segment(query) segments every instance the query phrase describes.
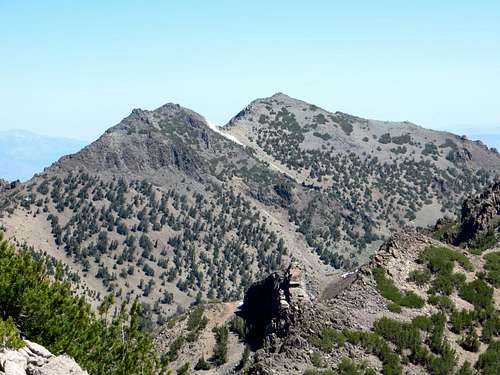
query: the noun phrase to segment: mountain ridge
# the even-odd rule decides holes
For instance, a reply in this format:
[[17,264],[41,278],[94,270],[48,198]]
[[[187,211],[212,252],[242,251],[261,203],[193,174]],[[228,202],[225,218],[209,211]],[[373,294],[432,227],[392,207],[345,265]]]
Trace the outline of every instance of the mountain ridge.
[[[332,113],[280,93],[268,98],[256,99],[218,132],[199,114],[172,102],[151,111],[137,109],[80,152],[62,158],[34,179],[2,192],[0,225],[6,229],[6,235],[20,246],[31,247],[65,263],[81,282],[79,290],[99,303],[110,292],[122,299],[137,296],[150,306],[151,319],[154,323],[200,299],[218,298],[227,301],[238,299],[253,280],[280,267],[282,263],[297,257],[305,266],[306,286],[313,296],[320,296],[334,275],[355,269],[367,262],[383,240],[402,228],[430,225],[439,217],[456,213],[456,206],[467,193],[486,187],[497,171],[485,171],[492,165],[500,169],[500,156],[467,141],[458,143],[430,130],[409,135],[398,127],[337,112]],[[226,137],[226,133],[240,141],[243,146]],[[398,132],[388,133],[388,126],[393,126]],[[358,139],[364,133],[369,140]]]

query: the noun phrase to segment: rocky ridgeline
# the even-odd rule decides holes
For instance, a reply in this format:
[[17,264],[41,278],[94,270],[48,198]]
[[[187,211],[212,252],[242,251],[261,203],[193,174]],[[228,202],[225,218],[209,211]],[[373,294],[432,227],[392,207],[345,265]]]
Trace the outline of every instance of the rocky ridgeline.
[[[301,374],[307,369],[312,368],[311,355],[316,350],[309,341],[311,335],[319,335],[323,328],[328,327],[340,330],[351,329],[367,332],[371,330],[375,321],[385,316],[396,317],[387,309],[388,301],[380,295],[372,274],[373,268],[382,267],[388,271],[392,279],[399,285],[405,285],[407,276],[415,268],[417,255],[426,247],[440,244],[436,240],[416,232],[396,233],[383,244],[370,262],[353,272],[343,274],[328,285],[319,299],[310,301],[302,283],[302,276],[299,268],[293,265],[283,274],[276,273],[259,283],[254,284],[247,293],[243,307],[243,311],[253,318],[260,317],[252,322],[250,326],[260,328],[260,349],[256,351],[252,370],[254,374],[266,375],[277,374]],[[343,348],[334,350],[323,357],[324,364],[333,369],[343,357],[347,357],[359,362],[368,361],[369,365],[381,371],[378,362],[353,345],[348,344]],[[427,309],[416,311],[406,309],[400,316],[408,320]]]
[[458,243],[469,241],[488,231],[493,225],[498,224],[500,217],[500,181],[498,181],[481,193],[464,201],[461,211],[461,229],[457,236],[456,241]]
[[0,375],[89,375],[86,371],[82,370],[78,364],[71,358],[65,355],[55,356],[44,347],[35,343],[25,340],[26,346],[18,350],[14,350],[4,349],[0,350]]

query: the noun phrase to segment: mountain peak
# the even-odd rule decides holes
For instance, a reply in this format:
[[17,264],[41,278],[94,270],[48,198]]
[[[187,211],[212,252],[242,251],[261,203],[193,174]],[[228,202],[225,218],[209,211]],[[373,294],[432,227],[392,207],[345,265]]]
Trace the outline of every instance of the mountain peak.
[[257,101],[269,103],[267,102],[275,102],[278,104],[290,104],[288,105],[309,104],[302,100],[292,97],[282,92],[278,92],[267,98],[259,99],[257,99]]
[[282,92],[278,92],[274,94],[269,98],[278,99],[293,99],[288,95]]

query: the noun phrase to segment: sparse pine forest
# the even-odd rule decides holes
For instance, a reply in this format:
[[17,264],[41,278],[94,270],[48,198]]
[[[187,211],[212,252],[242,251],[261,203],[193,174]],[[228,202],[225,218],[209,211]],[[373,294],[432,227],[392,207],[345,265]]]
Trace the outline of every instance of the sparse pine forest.
[[55,244],[66,255],[61,259],[66,262],[70,260],[79,266],[79,276],[73,276],[74,281],[84,279],[90,274],[95,275],[105,289],[105,294],[96,295],[91,290],[85,290],[93,298],[101,299],[110,293],[121,300],[130,301],[138,298],[144,302],[156,322],[175,311],[175,299],[181,294],[194,301],[198,299],[227,301],[240,299],[244,291],[254,280],[278,268],[287,252],[282,239],[267,227],[265,218],[240,195],[216,185],[208,185],[203,193],[188,191],[182,194],[172,189],[163,192],[146,181],[127,181],[123,179],[113,179],[106,182],[99,178],[80,173],[63,178],[55,177],[29,186],[21,204],[35,216],[43,216],[48,221]]

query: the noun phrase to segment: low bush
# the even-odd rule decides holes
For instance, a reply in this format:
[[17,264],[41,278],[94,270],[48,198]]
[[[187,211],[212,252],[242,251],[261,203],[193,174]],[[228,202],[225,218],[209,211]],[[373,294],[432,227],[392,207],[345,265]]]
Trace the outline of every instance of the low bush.
[[432,275],[430,271],[427,269],[423,269],[425,270],[415,270],[409,273],[409,281],[413,282],[419,286],[423,286],[429,283],[431,279]]
[[219,366],[227,362],[227,355],[228,347],[227,349],[229,329],[225,326],[218,326],[214,327],[213,331],[215,335],[216,344],[214,348],[214,353],[212,359],[213,363],[217,366]]
[[484,309],[492,303],[493,299],[493,288],[489,287],[484,280],[477,279],[469,283],[464,284],[459,292],[459,296],[468,302],[472,304],[478,309]]
[[459,252],[446,247],[431,246],[423,251],[419,256],[419,261],[427,266],[428,269],[433,273],[445,272],[452,271],[455,262],[459,263],[466,271],[473,271],[474,267],[467,256]]
[[388,310],[394,313],[401,313],[402,311],[402,310],[401,306],[395,303],[391,303],[387,305]]
[[383,268],[379,267],[373,270],[373,274],[377,284],[377,287],[382,296],[401,306],[412,308],[420,308],[424,306],[424,300],[413,292],[411,291],[401,291],[394,285],[393,281],[386,276],[386,272]]
[[485,255],[484,258],[486,261],[485,267],[484,267],[487,272],[486,280],[493,286],[497,288],[500,287],[500,251],[492,252]]
[[21,338],[19,331],[15,325],[11,316],[5,321],[0,318],[0,348],[4,348],[17,350],[25,346],[24,342]]
[[500,341],[493,341],[488,347],[486,351],[480,355],[477,362],[475,366],[480,373],[484,375],[498,375],[498,371],[500,368]]
[[480,347],[480,343],[479,338],[477,334],[473,328],[467,332],[467,334],[462,337],[459,342],[460,346],[466,350],[472,352],[476,352],[478,351]]
[[341,331],[326,327],[322,329],[319,336],[309,336],[309,342],[313,345],[320,349],[324,352],[330,352],[335,346],[342,347],[345,343],[345,338]]

